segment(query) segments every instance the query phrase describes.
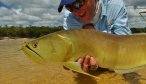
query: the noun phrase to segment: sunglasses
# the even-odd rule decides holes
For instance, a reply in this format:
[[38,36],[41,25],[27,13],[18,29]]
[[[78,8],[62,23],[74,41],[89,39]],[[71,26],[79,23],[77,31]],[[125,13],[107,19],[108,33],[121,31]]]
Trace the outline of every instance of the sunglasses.
[[72,12],[74,10],[72,9],[76,9],[79,10],[84,4],[84,0],[77,0],[73,3],[65,6],[66,9]]

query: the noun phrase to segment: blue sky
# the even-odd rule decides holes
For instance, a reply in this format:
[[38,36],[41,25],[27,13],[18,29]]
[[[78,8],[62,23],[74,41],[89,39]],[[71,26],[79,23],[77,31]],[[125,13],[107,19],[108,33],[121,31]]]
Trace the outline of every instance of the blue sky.
[[[63,21],[63,11],[62,13],[58,13],[57,10],[59,3],[60,0],[0,0],[0,25],[19,25],[24,25],[24,26],[28,25],[45,26],[55,26],[62,25]],[[146,0],[124,0],[126,4],[129,18],[129,23],[130,27],[146,27],[146,21],[140,16],[139,12],[146,11]],[[146,19],[146,14],[144,14],[143,15]]]

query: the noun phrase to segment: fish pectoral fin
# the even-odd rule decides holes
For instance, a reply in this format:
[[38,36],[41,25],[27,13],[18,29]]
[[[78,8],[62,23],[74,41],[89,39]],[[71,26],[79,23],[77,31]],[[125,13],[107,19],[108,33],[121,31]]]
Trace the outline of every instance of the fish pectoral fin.
[[99,80],[100,79],[102,78],[98,77],[97,77],[86,72],[85,72],[81,69],[81,65],[79,63],[75,62],[64,62],[63,65],[73,71],[84,74],[85,75],[87,75],[94,78]]
[[117,73],[122,74],[134,72],[138,69],[130,69],[122,70],[116,69],[118,70],[113,70]]
[[145,65],[141,65],[143,66],[138,66],[133,68],[123,69],[115,69],[114,71],[117,73],[122,74],[134,72],[140,69],[143,69]]

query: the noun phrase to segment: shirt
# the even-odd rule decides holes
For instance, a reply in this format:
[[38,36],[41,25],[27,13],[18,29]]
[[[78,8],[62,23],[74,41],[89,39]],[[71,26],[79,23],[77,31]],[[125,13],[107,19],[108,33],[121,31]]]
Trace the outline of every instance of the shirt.
[[91,21],[89,22],[95,24],[96,22],[100,20],[101,8],[101,1],[97,1],[96,6],[95,15]]
[[[130,29],[127,20],[128,22],[128,17],[126,8],[124,3],[123,0],[99,0],[99,4],[101,4],[101,12],[100,16],[97,17],[101,20],[96,20],[98,21],[94,23],[95,27],[95,29],[100,31],[113,34],[122,35],[126,35],[131,34],[131,30]],[[77,16],[67,10],[65,10],[64,13],[64,21],[63,26],[65,30],[72,29],[81,29],[82,27],[85,23]]]

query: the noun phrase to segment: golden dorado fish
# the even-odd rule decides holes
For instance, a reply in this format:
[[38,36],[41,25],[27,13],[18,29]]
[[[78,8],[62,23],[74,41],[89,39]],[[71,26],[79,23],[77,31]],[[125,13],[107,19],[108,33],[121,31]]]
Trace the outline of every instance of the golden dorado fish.
[[94,76],[87,73],[82,70],[80,64],[76,63],[75,61],[79,58],[83,57],[88,54],[89,55],[93,56],[96,60],[99,67],[106,68],[113,70],[119,73],[123,73],[132,72],[137,69],[146,65],[146,35],[142,34],[143,35],[117,35],[109,34],[90,29],[91,30],[83,29],[80,29],[76,30],[66,30],[53,33],[46,35],[36,39],[29,42],[25,42],[22,47],[22,50],[26,53],[28,57],[35,61],[39,63],[48,62],[59,62],[63,64],[66,67],[74,71],[87,75],[94,77]]

